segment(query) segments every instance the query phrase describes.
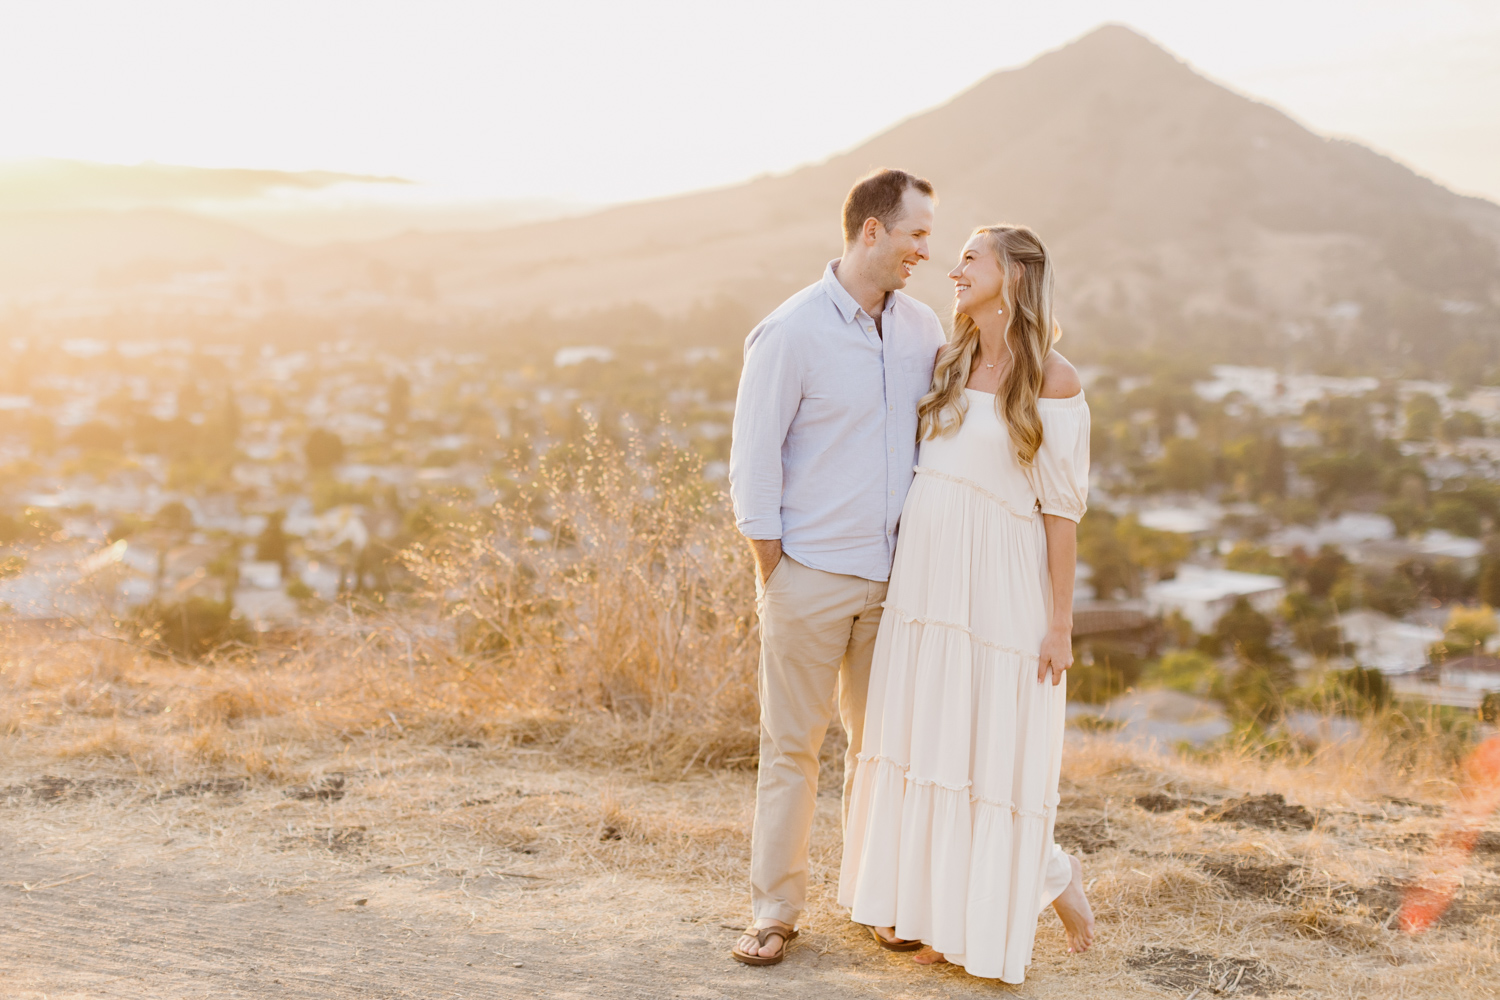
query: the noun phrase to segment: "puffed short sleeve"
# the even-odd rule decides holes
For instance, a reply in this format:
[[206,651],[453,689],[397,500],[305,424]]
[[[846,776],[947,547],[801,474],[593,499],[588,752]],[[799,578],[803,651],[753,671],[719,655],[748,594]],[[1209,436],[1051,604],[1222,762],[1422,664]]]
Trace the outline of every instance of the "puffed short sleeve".
[[1065,399],[1039,398],[1038,407],[1043,429],[1043,442],[1035,458],[1029,477],[1038,497],[1041,512],[1079,521],[1086,510],[1090,462],[1090,413],[1082,391],[1076,395]]

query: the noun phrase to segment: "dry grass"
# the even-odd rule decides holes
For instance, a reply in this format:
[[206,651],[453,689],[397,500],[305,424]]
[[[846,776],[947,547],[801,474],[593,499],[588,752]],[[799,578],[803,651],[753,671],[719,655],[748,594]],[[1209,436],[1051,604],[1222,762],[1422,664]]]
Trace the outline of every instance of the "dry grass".
[[757,650],[749,556],[722,493],[703,484],[699,460],[662,437],[653,456],[640,436],[617,446],[592,425],[580,442],[551,451],[532,480],[478,523],[454,525],[448,535],[408,552],[407,564],[424,583],[426,594],[454,630],[454,644],[476,671],[500,680],[511,715],[530,713],[531,725],[548,728],[561,716],[569,717],[565,742],[577,749],[673,770],[751,764],[755,751],[753,670]]
[[[612,449],[593,437],[485,521],[463,527],[411,557],[433,600],[400,612],[337,611],[282,647],[235,648],[194,666],[163,659],[108,634],[11,632],[0,645],[0,782],[23,830],[48,815],[49,853],[77,849],[83,830],[111,830],[119,845],[160,843],[161,828],[197,831],[205,844],[235,844],[236,865],[261,865],[275,882],[289,853],[329,859],[379,859],[393,871],[476,872],[538,886],[572,880],[577,894],[548,896],[553,921],[610,942],[635,940],[631,908],[687,908],[696,927],[743,919],[753,781],[755,639],[748,562],[721,504],[682,456]],[[1087,957],[1064,957],[1056,918],[1043,916],[1029,991],[1083,997],[1287,992],[1310,996],[1495,997],[1500,973],[1500,853],[1475,853],[1450,917],[1420,938],[1391,929],[1404,885],[1422,879],[1461,779],[1454,736],[1431,719],[1389,716],[1351,743],[1289,751],[1248,744],[1197,756],[1144,753],[1086,733],[1070,733],[1057,839],[1081,854],[1101,924],[1099,947]],[[812,897],[801,947],[854,963],[870,983],[893,989],[914,974],[900,958],[877,952],[834,904],[839,847],[836,798],[821,795],[811,862]],[[1278,810],[1239,797],[1280,793],[1296,823],[1245,825]],[[386,902],[438,918],[447,904],[396,894]],[[953,970],[931,973],[948,992],[981,989]],[[497,921],[543,906],[523,894],[509,899]],[[631,886],[628,902],[599,908],[622,881]]]
[[[279,893],[327,893],[305,875],[278,874],[288,858],[324,859],[340,871],[385,864],[406,874],[501,873],[520,890],[485,920],[551,922],[598,941],[635,940],[631,908],[687,915],[709,930],[743,919],[753,774],[733,769],[667,770],[640,757],[628,768],[582,751],[608,745],[608,729],[588,743],[556,709],[514,715],[462,687],[447,661],[420,655],[384,664],[352,651],[342,659],[307,652],[186,669],[117,647],[78,642],[37,649],[10,641],[1,673],[7,702],[25,709],[0,755],[13,805],[47,820],[48,851],[67,851],[72,830],[112,830],[120,842],[158,843],[162,825],[232,852],[238,871],[263,867]],[[1028,989],[1040,996],[1185,995],[1209,976],[1235,975],[1269,995],[1457,997],[1494,996],[1500,977],[1500,857],[1476,854],[1454,917],[1418,939],[1393,930],[1388,919],[1403,882],[1420,877],[1430,844],[1440,842],[1452,786],[1434,774],[1371,773],[1360,750],[1332,752],[1293,764],[1235,756],[1207,759],[1143,753],[1095,736],[1070,733],[1058,839],[1082,854],[1100,922],[1100,946],[1084,958],[1063,956],[1056,918],[1044,915]],[[811,866],[813,893],[803,944],[808,953],[854,963],[866,983],[894,989],[915,975],[899,958],[877,953],[835,906],[838,841],[836,797],[822,795]],[[1316,815],[1314,828],[1267,829],[1211,819],[1224,800],[1274,789]],[[443,920],[450,904],[400,890],[370,889],[372,903],[424,920]],[[56,794],[65,811],[18,790],[48,773],[72,780]],[[950,993],[985,989],[949,969],[932,979]],[[627,885],[626,912],[599,912],[598,899]],[[712,971],[725,961],[716,947],[702,956]]]

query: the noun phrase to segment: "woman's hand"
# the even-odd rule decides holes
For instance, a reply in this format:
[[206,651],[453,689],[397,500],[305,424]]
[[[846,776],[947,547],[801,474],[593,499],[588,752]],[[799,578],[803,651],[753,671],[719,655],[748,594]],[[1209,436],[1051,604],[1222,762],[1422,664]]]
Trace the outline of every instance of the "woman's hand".
[[1038,682],[1044,681],[1050,672],[1054,686],[1062,681],[1064,673],[1073,663],[1073,657],[1071,641],[1071,629],[1063,626],[1052,626],[1048,631],[1040,647],[1038,673]]

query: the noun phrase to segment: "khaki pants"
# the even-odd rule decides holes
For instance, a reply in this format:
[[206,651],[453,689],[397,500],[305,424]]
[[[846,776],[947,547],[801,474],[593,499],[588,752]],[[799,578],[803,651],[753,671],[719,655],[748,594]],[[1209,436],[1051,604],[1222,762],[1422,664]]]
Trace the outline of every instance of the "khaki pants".
[[763,587],[758,587],[761,646],[759,670],[761,740],[752,848],[751,884],[754,916],[794,925],[805,906],[810,833],[816,804],[819,752],[836,705],[848,738],[843,792],[845,815],[862,739],[871,660],[887,583],[812,569],[784,555]]

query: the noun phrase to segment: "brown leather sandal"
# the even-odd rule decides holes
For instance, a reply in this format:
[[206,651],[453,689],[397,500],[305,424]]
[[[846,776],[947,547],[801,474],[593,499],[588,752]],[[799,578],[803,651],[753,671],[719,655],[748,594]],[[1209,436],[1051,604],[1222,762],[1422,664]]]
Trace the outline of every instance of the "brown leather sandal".
[[783,946],[776,955],[767,957],[750,954],[739,949],[738,944],[731,950],[731,957],[744,964],[755,966],[768,966],[778,964],[784,960],[788,944],[800,935],[797,930],[781,926],[771,926],[762,928],[748,927],[744,933],[755,937],[758,948],[763,948],[772,936],[780,936],[783,940]]
[[895,952],[910,952],[917,951],[925,946],[921,940],[899,940],[885,938],[876,927],[870,925],[869,930],[879,946],[887,950]]

